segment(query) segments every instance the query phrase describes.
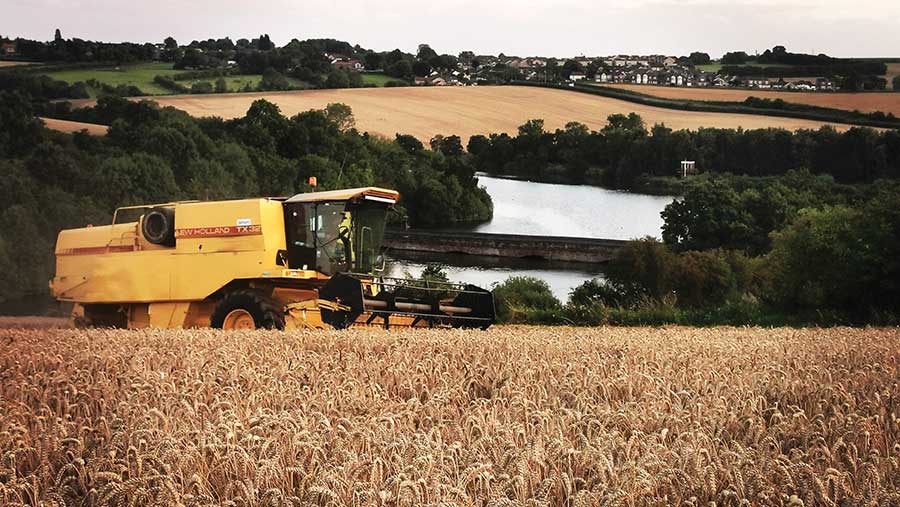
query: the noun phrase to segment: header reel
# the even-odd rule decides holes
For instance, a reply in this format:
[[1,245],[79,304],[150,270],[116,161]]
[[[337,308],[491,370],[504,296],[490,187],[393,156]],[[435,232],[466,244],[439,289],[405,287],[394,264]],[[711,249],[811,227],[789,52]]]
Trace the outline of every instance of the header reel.
[[319,292],[319,299],[338,303],[330,308],[320,307],[322,321],[339,330],[354,325],[381,325],[385,328],[396,326],[420,327],[487,328],[495,322],[495,310],[492,292],[473,285],[379,276],[351,273],[335,274]]

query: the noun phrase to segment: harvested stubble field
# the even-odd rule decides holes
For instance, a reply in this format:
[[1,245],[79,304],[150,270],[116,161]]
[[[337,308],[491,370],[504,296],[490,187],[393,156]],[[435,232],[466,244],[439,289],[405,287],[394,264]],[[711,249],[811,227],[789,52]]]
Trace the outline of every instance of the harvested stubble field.
[[462,505],[747,505],[897,505],[900,501],[900,330],[896,329],[572,328],[496,327],[486,332],[361,330],[285,334],[280,332],[0,330],[0,505]]
[[792,92],[738,89],[672,87],[628,84],[609,84],[603,86],[633,91],[659,97],[674,99],[741,102],[752,96],[769,99],[781,99],[788,102],[852,111],[873,112],[879,111],[900,116],[900,94],[891,92],[870,92],[858,93],[836,92]]
[[[485,86],[481,87],[425,87],[349,89],[230,94],[165,96],[151,98],[163,106],[172,106],[196,116],[242,117],[255,99],[263,98],[277,104],[283,113],[289,116],[311,109],[322,109],[330,103],[344,103],[352,108],[359,130],[391,138],[397,133],[410,134],[427,143],[434,135],[459,135],[464,143],[474,134],[508,133],[514,135],[518,127],[530,119],[539,118],[545,120],[545,127],[550,130],[561,128],[571,121],[577,121],[596,129],[602,128],[610,114],[637,112],[649,126],[659,122],[675,129],[696,129],[702,127],[743,128],[747,129],[777,127],[793,130],[801,128],[818,128],[824,123],[810,120],[752,115],[681,111],[642,105],[615,99],[561,90],[520,86]],[[842,131],[847,125],[835,124]]]
[[105,135],[109,129],[106,125],[102,125],[72,121],[50,118],[41,118],[47,128],[63,132],[72,133],[84,130],[93,135]]

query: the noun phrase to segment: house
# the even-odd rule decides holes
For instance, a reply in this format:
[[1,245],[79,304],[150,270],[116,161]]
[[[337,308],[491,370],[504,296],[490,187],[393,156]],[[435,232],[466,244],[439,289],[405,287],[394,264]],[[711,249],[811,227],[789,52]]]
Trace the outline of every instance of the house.
[[610,80],[611,76],[612,75],[605,72],[602,72],[595,75],[595,82],[602,83],[608,83]]
[[675,86],[685,86],[685,81],[684,76],[680,74],[672,74],[668,76],[668,84]]
[[785,89],[795,90],[812,91],[816,89],[816,85],[809,81],[803,80],[799,80],[786,84]]
[[14,56],[16,53],[16,44],[13,42],[4,42],[0,47],[0,56]]
[[350,70],[359,72],[365,69],[364,65],[358,60],[352,59],[337,60],[332,61],[332,66],[336,68],[341,69]]
[[570,80],[574,82],[578,81],[583,80],[587,77],[586,76],[583,72],[572,72],[569,77]]
[[671,67],[676,66],[678,62],[677,63],[677,58],[670,56],[663,58],[662,64],[666,67]]
[[414,78],[414,85],[421,86],[426,85],[428,82],[428,78],[424,77],[418,77],[418,76]]
[[749,87],[764,89],[771,88],[771,84],[769,80],[765,78],[750,78],[746,80],[745,85]]
[[833,91],[837,89],[836,82],[832,79],[819,77],[816,81],[816,86],[818,90],[823,91]]

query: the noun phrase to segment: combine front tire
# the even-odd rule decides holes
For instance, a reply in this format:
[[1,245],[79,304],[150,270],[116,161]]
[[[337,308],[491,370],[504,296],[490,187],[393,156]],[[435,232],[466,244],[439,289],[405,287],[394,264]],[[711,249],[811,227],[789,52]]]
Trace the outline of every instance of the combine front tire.
[[216,306],[210,318],[211,327],[228,330],[241,329],[284,329],[285,325],[284,312],[281,305],[261,293],[250,290],[244,290],[228,293]]

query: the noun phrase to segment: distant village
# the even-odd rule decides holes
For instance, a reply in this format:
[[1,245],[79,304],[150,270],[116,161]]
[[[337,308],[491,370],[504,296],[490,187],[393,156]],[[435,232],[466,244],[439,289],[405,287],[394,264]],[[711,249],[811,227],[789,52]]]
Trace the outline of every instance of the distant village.
[[[435,86],[469,86],[517,81],[527,81],[574,84],[579,82],[603,84],[633,84],[684,87],[735,87],[778,90],[815,91],[835,91],[839,86],[834,79],[823,77],[779,77],[741,76],[724,74],[717,65],[697,65],[690,58],[661,55],[620,55],[600,57],[579,56],[570,58],[524,57],[500,55],[477,55],[471,52],[464,52],[452,58],[452,64],[439,68],[428,67],[425,75],[408,75],[402,85]],[[376,74],[386,72],[381,68],[373,68],[362,57],[326,51],[321,53],[331,64],[331,68],[355,72]],[[14,59],[18,57],[16,41],[7,40],[0,43],[0,59]],[[154,60],[162,59],[171,48],[163,44],[148,44]],[[195,41],[182,48],[201,54],[217,41],[210,40],[204,43]],[[230,58],[220,62],[224,68],[237,68],[239,63]],[[251,41],[251,47],[258,47],[259,38]],[[707,54],[706,63],[711,63]]]
[[[429,75],[415,77],[413,84],[423,86],[464,86],[493,83],[493,77],[499,69],[518,71],[522,80],[541,82],[561,82],[573,84],[577,82],[594,82],[600,84],[634,84],[687,87],[736,87],[779,90],[814,91],[833,91],[837,89],[837,83],[831,78],[776,78],[733,76],[714,71],[702,71],[685,58],[661,55],[640,56],[636,55],[619,55],[604,57],[589,57],[581,56],[568,59],[485,55],[472,55],[468,58],[461,54],[455,71],[432,71]],[[338,54],[326,54],[334,67],[361,72],[367,72],[365,66],[361,61]],[[575,62],[578,70],[566,71],[566,62]]]

